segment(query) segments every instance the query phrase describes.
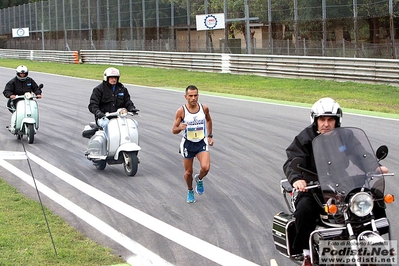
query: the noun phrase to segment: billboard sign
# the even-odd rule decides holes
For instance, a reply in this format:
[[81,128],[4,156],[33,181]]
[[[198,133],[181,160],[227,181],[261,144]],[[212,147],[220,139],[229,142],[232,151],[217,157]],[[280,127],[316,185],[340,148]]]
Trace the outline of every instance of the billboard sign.
[[225,28],[225,24],[224,13],[217,13],[217,14],[197,15],[196,16],[196,25],[197,31],[204,30],[208,30],[223,29]]
[[12,37],[29,37],[29,28],[13,28],[12,31]]

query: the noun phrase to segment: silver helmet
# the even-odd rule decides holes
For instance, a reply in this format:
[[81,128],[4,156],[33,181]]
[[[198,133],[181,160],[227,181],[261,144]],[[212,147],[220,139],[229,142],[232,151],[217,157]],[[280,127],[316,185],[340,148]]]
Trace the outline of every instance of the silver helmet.
[[310,120],[313,125],[316,125],[317,118],[323,116],[327,116],[336,117],[336,127],[340,127],[342,121],[342,117],[343,115],[342,110],[340,106],[336,101],[331,98],[327,97],[320,99],[314,103],[311,109],[310,116]]
[[104,73],[103,77],[104,81],[108,81],[108,78],[111,77],[117,77],[117,78],[119,82],[120,74],[120,73],[118,69],[111,67],[109,68],[107,68],[104,72]]
[[[25,81],[28,76],[28,72],[29,72],[27,67],[23,65],[21,65],[16,68],[16,75],[19,80],[24,81]],[[27,74],[23,77],[20,76],[21,73],[24,73]]]

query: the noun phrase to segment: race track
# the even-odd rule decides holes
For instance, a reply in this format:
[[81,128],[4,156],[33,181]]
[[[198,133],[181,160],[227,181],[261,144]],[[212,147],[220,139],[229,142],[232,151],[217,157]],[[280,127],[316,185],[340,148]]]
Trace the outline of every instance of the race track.
[[[271,233],[273,214],[286,209],[280,193],[279,182],[283,175],[282,166],[285,160],[285,149],[300,130],[309,124],[309,108],[208,95],[200,90],[200,102],[209,106],[213,122],[214,145],[211,149],[211,169],[205,180],[205,193],[201,196],[196,195],[197,203],[187,204],[182,159],[177,150],[181,135],[172,135],[171,131],[176,109],[185,103],[183,88],[189,84],[181,84],[181,91],[144,87],[126,84],[140,115],[136,119],[139,123],[140,145],[142,149],[139,154],[141,162],[136,177],[126,177],[122,165],[110,165],[103,171],[98,171],[84,156],[87,140],[80,135],[84,125],[95,120],[87,108],[91,90],[101,81],[80,79],[40,73],[29,72],[37,83],[44,83],[43,99],[38,100],[40,115],[40,127],[33,144],[28,144],[25,136],[22,141],[26,149],[34,175],[39,184],[45,205],[87,236],[112,249],[125,259],[138,265],[159,265],[163,264],[184,265],[269,265],[272,258],[280,265],[293,265],[275,251]],[[22,144],[4,127],[10,123],[10,114],[6,108],[7,99],[2,96],[0,112],[0,151],[3,156],[15,155],[14,159],[0,159],[0,176],[23,193],[37,201],[36,190],[29,184],[31,179],[27,160],[19,156],[24,150]],[[390,148],[389,157],[382,163],[399,176],[399,121],[395,120],[349,114],[344,108],[343,126],[361,127],[367,133],[374,148],[384,144]],[[399,213],[394,211],[397,202],[387,207],[394,235],[393,239],[397,239],[399,228]],[[398,177],[387,178],[387,191],[395,194],[399,185]],[[1,69],[0,84],[5,84],[15,73],[14,69]],[[198,173],[198,162],[194,168]]]

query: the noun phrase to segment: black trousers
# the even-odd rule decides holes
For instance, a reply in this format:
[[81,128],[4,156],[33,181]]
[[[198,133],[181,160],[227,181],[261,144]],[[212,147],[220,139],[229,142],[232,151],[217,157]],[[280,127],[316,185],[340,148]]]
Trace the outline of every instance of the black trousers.
[[315,199],[312,193],[308,192],[301,192],[298,196],[295,203],[296,209],[294,214],[295,218],[296,234],[293,245],[294,249],[302,251],[304,249],[309,249],[309,237],[311,233],[315,228],[320,215],[323,211],[322,207],[318,203]]

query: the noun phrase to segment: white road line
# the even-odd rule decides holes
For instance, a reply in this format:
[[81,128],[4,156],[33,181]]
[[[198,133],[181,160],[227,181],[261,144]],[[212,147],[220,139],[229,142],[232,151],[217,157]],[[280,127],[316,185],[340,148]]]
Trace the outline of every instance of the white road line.
[[202,240],[193,236],[170,225],[147,214],[117,199],[112,197],[105,193],[85,183],[57,168],[31,153],[27,152],[28,158],[35,162],[62,180],[91,197],[95,199],[123,215],[149,229],[198,254],[221,265],[258,265],[254,263]]
[[[96,229],[133,253],[133,255],[126,261],[130,264],[135,265],[144,265],[148,266],[153,265],[172,265],[163,259],[120,232],[116,230],[104,222],[78,206],[61,195],[57,193],[40,182],[36,180],[36,184],[40,193],[48,197]],[[35,187],[32,177],[4,160],[0,158],[0,165],[33,187]],[[54,243],[57,249],[57,242]]]

